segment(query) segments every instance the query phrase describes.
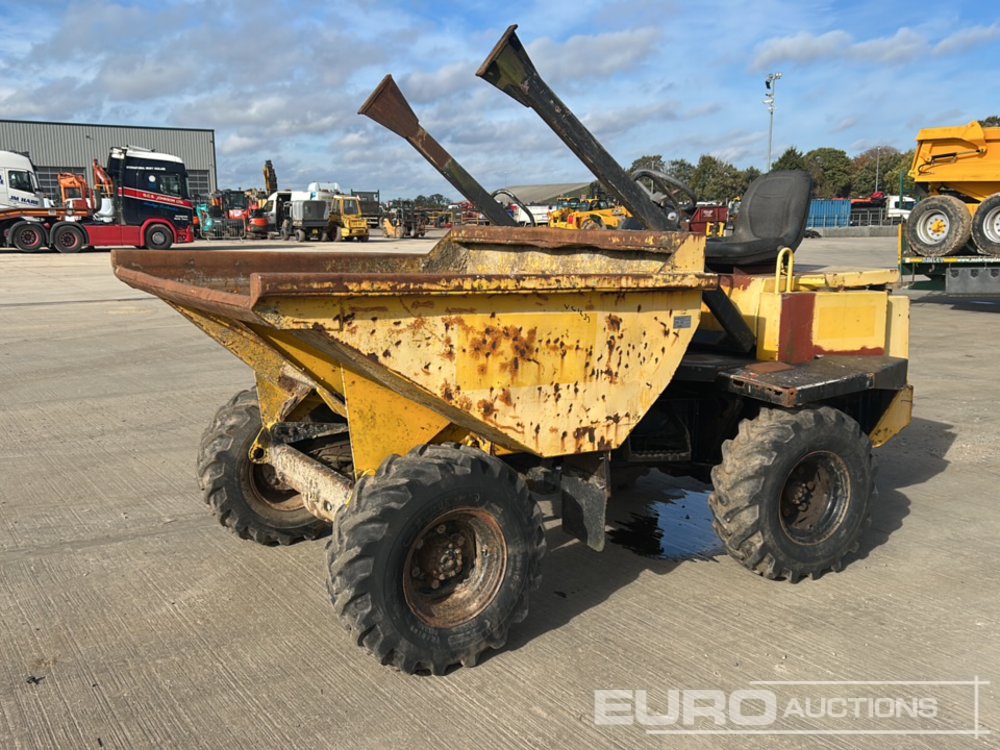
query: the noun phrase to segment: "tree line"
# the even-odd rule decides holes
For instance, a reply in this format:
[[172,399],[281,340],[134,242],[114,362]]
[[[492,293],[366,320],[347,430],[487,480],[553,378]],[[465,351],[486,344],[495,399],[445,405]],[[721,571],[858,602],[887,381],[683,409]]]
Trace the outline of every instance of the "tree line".
[[[868,149],[851,158],[845,150],[826,147],[817,148],[804,153],[794,146],[786,149],[772,164],[772,170],[805,170],[813,177],[813,198],[835,198],[868,197],[877,190],[891,194],[899,194],[902,177],[902,194],[913,194],[916,187],[907,174],[913,161],[915,149],[903,151],[891,146],[879,145]],[[641,156],[633,162],[628,171],[645,168],[663,172],[689,186],[701,200],[727,202],[743,195],[750,183],[762,172],[754,167],[741,170],[730,163],[710,155],[701,155],[695,165],[684,159],[665,160],[658,154]],[[1000,127],[1000,115],[993,115],[979,121],[983,127]],[[599,182],[591,185],[593,190],[601,189]]]

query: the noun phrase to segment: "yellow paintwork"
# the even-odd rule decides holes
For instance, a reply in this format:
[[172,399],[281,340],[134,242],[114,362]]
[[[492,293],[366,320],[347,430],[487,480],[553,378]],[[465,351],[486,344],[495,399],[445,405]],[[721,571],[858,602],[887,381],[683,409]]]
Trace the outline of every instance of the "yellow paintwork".
[[874,447],[881,447],[910,424],[912,417],[913,386],[907,385],[897,392],[891,403],[869,435]]
[[404,454],[416,446],[429,443],[450,424],[449,420],[410,399],[350,371],[345,371],[343,382],[347,399],[353,458],[356,476],[374,473],[386,458],[394,454]]
[[917,145],[909,175],[915,182],[925,185],[931,194],[938,194],[941,188],[946,186],[951,190],[960,192],[975,202],[966,204],[971,212],[975,211],[977,204],[989,196],[1000,191],[1000,127],[984,128],[976,121],[964,126],[921,129],[917,137]]
[[[880,350],[893,356],[907,357],[909,340],[909,298],[892,295],[885,287],[899,281],[898,269],[863,271],[831,271],[788,276],[787,264],[779,267],[774,276],[741,277],[739,285],[726,290],[757,337],[757,358],[764,360],[782,359],[780,348],[782,321],[787,316],[786,326],[800,324],[801,308],[796,306],[803,294],[812,295],[811,341],[817,353],[876,353]],[[720,330],[718,325],[705,309],[702,326],[707,329]]]
[[[618,447],[670,381],[699,323],[701,289],[640,289],[624,294],[618,289],[584,291],[554,290],[526,299],[523,288],[504,294],[457,290],[452,294],[415,293],[381,297],[359,296],[271,299],[257,311],[278,331],[296,331],[329,360],[341,362],[346,371],[375,382],[446,418],[446,422],[424,430],[425,410],[401,418],[411,423],[410,447],[426,442],[426,435],[451,422],[508,449],[552,456]],[[382,414],[397,419],[398,405],[386,401],[364,406],[375,425]],[[354,413],[350,387],[345,387],[348,415]]]

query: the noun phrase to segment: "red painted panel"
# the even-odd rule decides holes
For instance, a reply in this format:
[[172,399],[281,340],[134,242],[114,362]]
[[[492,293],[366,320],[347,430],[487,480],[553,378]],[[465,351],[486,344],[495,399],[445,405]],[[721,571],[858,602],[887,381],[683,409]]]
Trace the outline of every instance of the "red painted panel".
[[780,327],[777,360],[791,364],[797,364],[811,361],[817,355],[812,336],[815,302],[815,294],[802,292],[782,295]]

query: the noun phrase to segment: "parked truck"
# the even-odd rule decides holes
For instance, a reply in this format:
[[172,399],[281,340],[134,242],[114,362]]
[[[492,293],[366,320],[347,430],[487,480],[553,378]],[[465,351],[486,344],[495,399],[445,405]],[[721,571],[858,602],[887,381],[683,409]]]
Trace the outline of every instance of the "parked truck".
[[[193,242],[193,203],[188,199],[186,167],[179,157],[133,146],[112,148],[105,168],[94,162],[94,189],[87,185],[87,193],[68,205],[55,206],[41,194],[33,166],[25,156],[7,151],[0,151],[0,242],[24,252],[35,252],[50,247],[66,253],[77,252],[89,246],[99,247],[130,246],[165,250],[174,244]],[[102,191],[97,185],[107,185]]]
[[917,146],[909,175],[927,194],[910,212],[906,236],[910,250],[920,255],[933,257],[978,253],[990,256],[1000,256],[1000,127],[985,128],[975,121],[965,126],[922,129],[917,136]]
[[371,191],[357,190],[352,190],[351,195],[357,197],[360,203],[361,213],[371,230],[379,227],[382,219],[383,209],[380,199],[380,190]]
[[1000,296],[1000,127],[985,128],[975,121],[964,126],[923,129],[917,135],[917,146],[909,175],[926,194],[914,207],[907,218],[900,240],[900,268],[906,276],[926,275],[949,294],[977,296]]
[[[198,470],[204,498],[222,523],[244,538],[268,545],[295,543],[328,533],[328,589],[338,619],[377,660],[405,672],[444,674],[457,665],[473,666],[484,649],[502,647],[512,626],[526,617],[530,592],[539,586],[547,526],[528,484],[555,494],[563,528],[597,551],[605,545],[605,512],[619,473],[647,469],[712,478],[715,528],[732,557],[761,577],[794,581],[840,569],[848,562],[877,499],[872,453],[909,424],[913,390],[907,383],[908,297],[891,294],[897,270],[796,273],[793,252],[802,238],[812,182],[804,172],[771,172],[749,185],[732,237],[713,238],[678,230],[676,204],[658,204],[633,181],[543,82],[510,26],[479,71],[480,76],[538,113],[646,227],[638,231],[578,232],[517,226],[442,148],[421,151],[498,222],[454,229],[427,254],[205,253],[114,253],[114,271],[123,282],[161,297],[255,371],[257,387],[237,393],[221,407],[202,438]],[[377,115],[396,125],[411,117],[391,104]]]

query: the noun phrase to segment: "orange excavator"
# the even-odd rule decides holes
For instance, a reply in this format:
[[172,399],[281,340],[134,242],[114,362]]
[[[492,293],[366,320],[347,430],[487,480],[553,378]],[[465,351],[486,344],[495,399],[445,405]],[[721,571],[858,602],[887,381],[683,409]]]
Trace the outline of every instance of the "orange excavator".
[[114,190],[112,181],[103,166],[95,159],[92,165],[94,188],[90,187],[85,175],[74,173],[59,173],[57,177],[62,205],[73,210],[97,213],[101,207],[103,199],[112,199]]

